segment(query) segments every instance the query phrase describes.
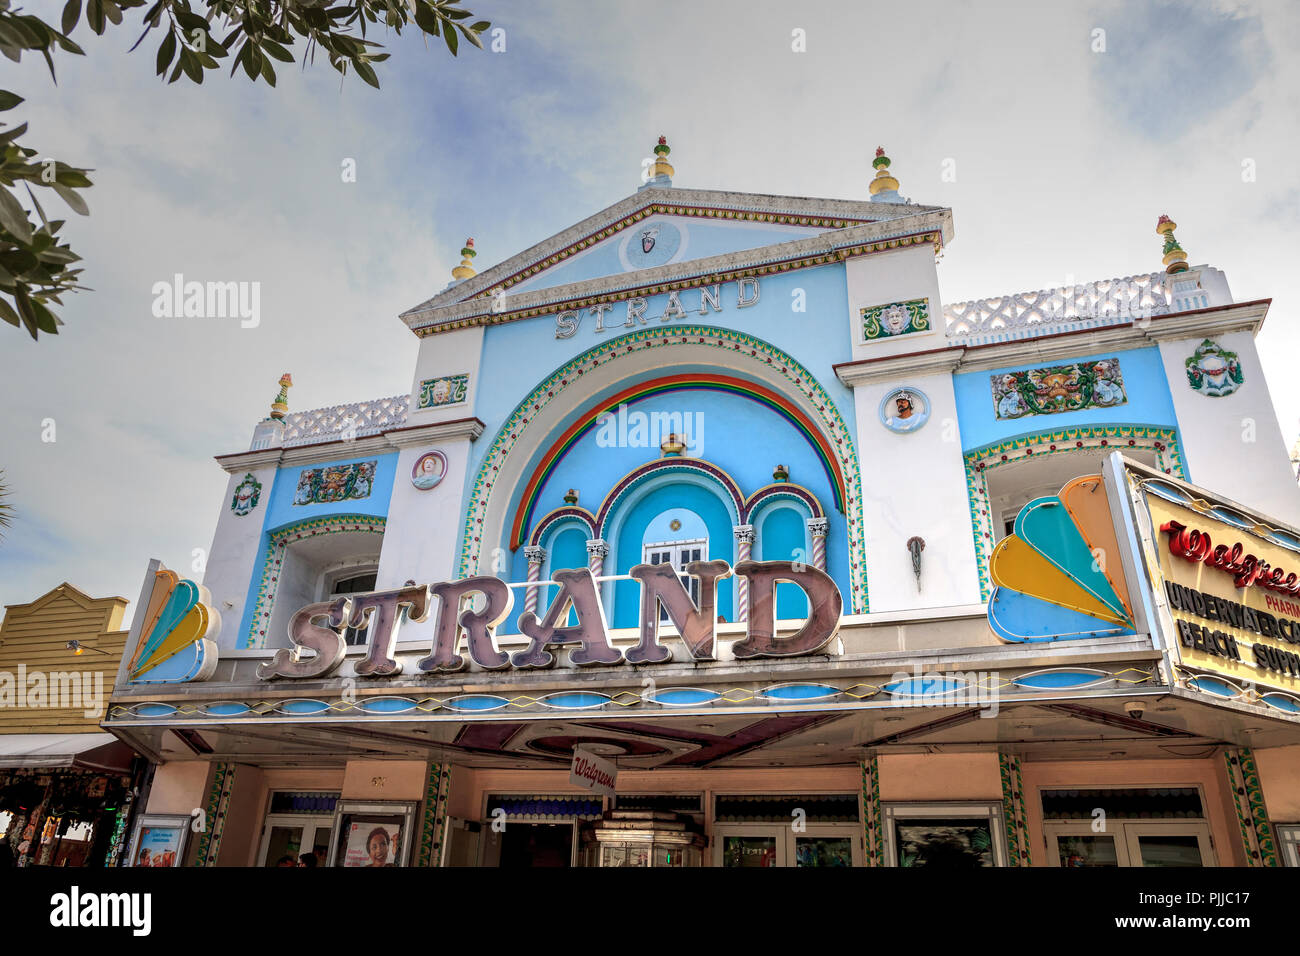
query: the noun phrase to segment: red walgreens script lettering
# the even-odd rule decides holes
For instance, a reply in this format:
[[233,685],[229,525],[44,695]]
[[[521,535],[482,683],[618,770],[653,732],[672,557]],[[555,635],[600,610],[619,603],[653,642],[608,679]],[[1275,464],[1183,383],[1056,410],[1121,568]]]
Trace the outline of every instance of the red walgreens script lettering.
[[1266,562],[1247,552],[1239,541],[1230,547],[1222,544],[1215,546],[1207,532],[1190,528],[1177,521],[1171,520],[1161,526],[1161,531],[1169,534],[1168,546],[1171,553],[1186,560],[1203,563],[1233,574],[1235,585],[1241,589],[1256,584],[1263,588],[1289,595],[1300,594],[1300,583],[1295,572],[1289,572],[1280,567],[1272,567]]
[[581,757],[576,760],[574,772],[580,777],[584,778],[598,785],[613,788],[614,780],[607,772],[600,770]]

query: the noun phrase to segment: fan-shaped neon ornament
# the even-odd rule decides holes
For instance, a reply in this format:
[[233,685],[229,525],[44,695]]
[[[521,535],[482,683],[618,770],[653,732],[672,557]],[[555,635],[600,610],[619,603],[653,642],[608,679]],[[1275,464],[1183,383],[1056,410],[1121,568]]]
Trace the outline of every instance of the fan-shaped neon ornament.
[[988,604],[988,622],[995,633],[1005,641],[1022,643],[1118,636],[1136,633],[1109,500],[1100,475],[1087,475],[1070,480],[1057,495],[1033,499],[1017,514],[1013,533],[997,544],[990,561],[990,571],[995,587]]
[[213,637],[220,631],[220,616],[211,605],[210,593],[203,586],[179,577],[175,572],[160,568],[155,572],[152,587],[140,613],[144,614],[137,644],[128,666],[128,682],[133,684],[178,683],[208,679],[215,669],[218,655]]

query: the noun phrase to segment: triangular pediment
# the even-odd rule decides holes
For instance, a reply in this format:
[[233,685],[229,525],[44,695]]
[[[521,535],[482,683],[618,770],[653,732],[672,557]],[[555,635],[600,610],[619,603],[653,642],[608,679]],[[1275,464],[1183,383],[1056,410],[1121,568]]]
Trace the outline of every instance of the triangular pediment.
[[404,319],[500,292],[516,294],[577,284],[604,277],[653,270],[678,263],[738,254],[871,223],[903,219],[941,211],[942,207],[920,205],[670,188],[646,188],[471,278],[458,282],[402,314]]

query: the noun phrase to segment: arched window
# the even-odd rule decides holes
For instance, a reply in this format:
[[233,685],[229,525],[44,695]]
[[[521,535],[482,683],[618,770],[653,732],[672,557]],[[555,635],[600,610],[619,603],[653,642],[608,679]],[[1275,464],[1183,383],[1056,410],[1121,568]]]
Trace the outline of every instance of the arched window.
[[[709,552],[709,535],[707,525],[699,515],[685,508],[672,508],[654,518],[643,533],[642,562],[654,565],[669,564],[675,568],[696,604],[700,599],[700,581],[686,573],[686,566],[693,561],[707,560]],[[667,620],[667,613],[661,606],[661,620]]]
[[[792,561],[813,564],[807,537],[807,521],[810,516],[804,506],[790,499],[780,499],[760,508],[752,520],[755,531],[755,555],[759,561]],[[779,582],[776,587],[776,618],[780,620],[806,617],[808,612],[807,596],[796,584]]]

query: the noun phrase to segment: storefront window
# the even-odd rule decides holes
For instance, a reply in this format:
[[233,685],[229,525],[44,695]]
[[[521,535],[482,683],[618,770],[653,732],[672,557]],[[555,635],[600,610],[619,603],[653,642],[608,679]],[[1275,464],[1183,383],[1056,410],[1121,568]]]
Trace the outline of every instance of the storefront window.
[[1007,860],[1003,838],[1001,802],[972,804],[884,804],[884,817],[889,865],[902,867],[971,868],[1006,866]]

